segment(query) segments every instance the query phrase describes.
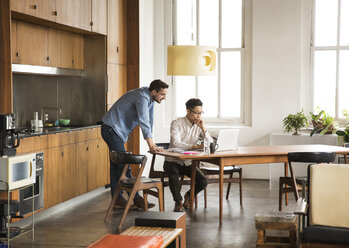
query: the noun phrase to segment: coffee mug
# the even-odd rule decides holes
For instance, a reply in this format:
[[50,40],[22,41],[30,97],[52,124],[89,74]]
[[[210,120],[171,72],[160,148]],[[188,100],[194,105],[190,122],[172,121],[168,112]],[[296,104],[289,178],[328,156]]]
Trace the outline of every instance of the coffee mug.
[[210,142],[210,152],[213,153],[217,150],[219,146],[216,142],[212,142],[211,144]]

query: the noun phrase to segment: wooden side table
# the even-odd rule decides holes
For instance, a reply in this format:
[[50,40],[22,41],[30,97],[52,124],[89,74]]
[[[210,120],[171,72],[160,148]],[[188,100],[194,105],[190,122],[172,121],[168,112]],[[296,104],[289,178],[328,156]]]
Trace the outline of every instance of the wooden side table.
[[[257,237],[256,248],[262,248],[281,247],[296,248],[297,246],[297,227],[298,229],[297,217],[295,214],[291,213],[276,211],[258,211],[255,216],[255,226],[257,230]],[[288,237],[278,236],[268,236],[266,232],[267,230],[288,231],[289,235]]]
[[[135,226],[161,227],[172,228],[180,228],[183,230],[181,234],[180,247],[179,244],[179,240],[177,239],[175,247],[187,248],[186,247],[186,215],[185,213],[175,212],[155,212],[150,211],[146,212],[143,212],[135,218]],[[174,243],[173,246],[174,248]]]

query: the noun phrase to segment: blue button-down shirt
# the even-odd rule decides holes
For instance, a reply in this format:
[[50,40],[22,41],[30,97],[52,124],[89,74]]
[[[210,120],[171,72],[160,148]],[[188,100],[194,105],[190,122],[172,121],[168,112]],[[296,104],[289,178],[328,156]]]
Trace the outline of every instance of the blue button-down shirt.
[[124,142],[126,142],[129,135],[135,127],[139,124],[143,134],[144,139],[148,138],[152,138],[153,117],[154,101],[151,100],[149,89],[148,87],[141,87],[143,88],[135,89],[130,91],[125,94],[115,102],[111,108],[102,118],[103,123],[113,128],[113,129]]

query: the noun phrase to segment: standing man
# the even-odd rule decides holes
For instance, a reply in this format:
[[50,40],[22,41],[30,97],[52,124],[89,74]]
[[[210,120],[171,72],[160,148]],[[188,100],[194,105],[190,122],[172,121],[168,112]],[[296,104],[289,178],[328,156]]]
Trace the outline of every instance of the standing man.
[[[115,102],[111,108],[102,118],[101,135],[108,146],[110,151],[114,151],[125,152],[125,148],[124,144],[127,140],[129,135],[136,126],[139,125],[142,131],[144,139],[146,140],[150,151],[155,152],[162,151],[163,149],[156,146],[152,137],[154,101],[159,103],[166,98],[167,90],[169,86],[164,82],[158,79],[153,81],[152,81],[149,87],[143,87],[129,91],[126,93]],[[112,197],[125,165],[115,164],[110,160],[110,171],[111,191]],[[134,198],[134,205],[140,209],[145,209],[143,198],[137,192]],[[120,191],[116,203],[116,207],[123,208],[126,206],[127,202]],[[130,169],[127,172],[127,177],[132,177]],[[154,207],[154,204],[148,203],[148,208]]]
[[[202,108],[202,101],[197,98],[191,98],[186,103],[186,107],[187,113],[185,117],[182,117],[172,121],[170,130],[171,136],[169,148],[194,149],[203,149],[203,143],[199,144],[207,136],[211,144],[214,141],[208,132],[201,117],[203,113]],[[191,177],[191,160],[179,160],[175,158],[167,157],[166,156],[164,164],[164,171],[168,174],[169,180],[169,186],[175,202],[174,212],[183,212],[183,207],[187,209],[190,207],[190,190],[187,191],[184,197],[184,203],[182,204],[183,199],[180,193],[179,176],[184,175]],[[195,195],[204,189],[207,185],[207,179],[200,169],[196,167]]]

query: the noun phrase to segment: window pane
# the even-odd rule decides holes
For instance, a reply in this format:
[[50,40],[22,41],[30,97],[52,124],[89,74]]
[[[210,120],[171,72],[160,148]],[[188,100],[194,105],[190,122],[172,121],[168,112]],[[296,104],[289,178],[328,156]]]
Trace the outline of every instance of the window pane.
[[202,100],[203,104],[203,111],[205,112],[204,117],[218,117],[218,86],[217,77],[215,76],[200,76],[202,77],[198,77],[198,97]]
[[225,118],[228,117],[240,117],[241,101],[240,97],[241,91],[241,63],[240,52],[221,52],[221,97],[220,101],[221,107],[221,117]]
[[315,3],[315,40],[314,42],[315,46],[329,46],[336,45],[337,37],[337,24],[338,4],[338,0],[316,0]]
[[349,44],[349,14],[348,16],[349,10],[349,0],[341,0],[341,17],[340,36],[340,45],[343,45],[348,46]]
[[218,46],[218,15],[219,11],[218,4],[218,0],[200,0],[199,3],[199,35],[198,33],[199,39],[199,45],[212,46]]
[[175,77],[174,77],[176,84],[176,97],[175,101],[176,107],[176,117],[181,117],[186,115],[186,110],[185,103],[191,98],[192,98],[196,97],[195,92],[195,77],[193,76],[177,76]]
[[348,95],[349,89],[349,69],[348,71],[349,63],[349,51],[345,50],[340,52],[340,56],[339,63],[340,63],[339,68],[339,117],[341,118],[345,118],[342,114],[342,110],[345,109],[349,111],[349,99]]
[[177,0],[177,6],[176,27],[177,35],[176,44],[179,45],[195,45],[196,41],[196,31],[195,33],[196,27],[196,1],[194,0]]
[[336,86],[336,51],[315,51],[314,58],[314,107],[318,106],[323,109],[331,115],[334,116],[335,114],[335,108]]
[[242,0],[222,0],[222,41],[221,43],[223,48],[241,48],[242,14]]

